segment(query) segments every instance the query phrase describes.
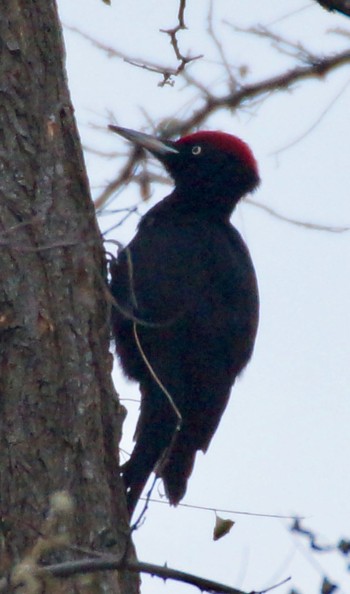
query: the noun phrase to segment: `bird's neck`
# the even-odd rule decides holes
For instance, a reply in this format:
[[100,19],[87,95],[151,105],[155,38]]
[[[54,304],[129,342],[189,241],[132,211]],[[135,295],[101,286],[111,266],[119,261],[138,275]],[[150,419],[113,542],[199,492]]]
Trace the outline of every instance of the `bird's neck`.
[[176,188],[173,192],[159,203],[155,208],[158,212],[167,213],[172,217],[200,218],[201,219],[205,218],[211,221],[213,220],[224,223],[228,222],[237,202],[227,196],[198,194],[194,191],[185,193]]

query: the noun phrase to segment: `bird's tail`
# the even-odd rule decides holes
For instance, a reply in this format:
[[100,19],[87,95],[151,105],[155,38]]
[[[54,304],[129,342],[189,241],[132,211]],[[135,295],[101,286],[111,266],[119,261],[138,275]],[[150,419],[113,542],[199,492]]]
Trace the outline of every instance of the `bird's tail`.
[[157,394],[154,390],[147,392],[142,385],[143,392],[147,397],[146,401],[137,425],[135,437],[136,439],[136,444],[129,460],[122,468],[122,474],[125,486],[128,510],[131,517],[143,490],[148,479],[169,443],[173,434],[175,425],[175,418],[170,416],[166,407],[160,405],[154,407],[153,404],[157,405]]
[[157,451],[149,452],[147,456],[141,450],[136,450],[137,445],[130,459],[122,468],[122,474],[126,491],[127,505],[130,518],[133,513],[147,481],[157,461],[159,455]]
[[182,437],[180,432],[179,437],[169,449],[159,467],[157,474],[162,478],[164,485],[166,495],[172,505],[177,505],[184,496],[187,488],[187,482],[192,472],[195,460],[196,450],[190,442],[179,438]]

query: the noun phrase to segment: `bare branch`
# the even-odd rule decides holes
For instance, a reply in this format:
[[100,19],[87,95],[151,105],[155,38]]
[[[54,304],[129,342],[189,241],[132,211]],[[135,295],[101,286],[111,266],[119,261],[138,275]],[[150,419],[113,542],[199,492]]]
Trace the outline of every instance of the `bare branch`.
[[59,249],[66,248],[72,248],[76,247],[80,249],[82,245],[91,245],[99,241],[95,239],[89,240],[85,240],[83,243],[80,238],[68,240],[62,240],[55,242],[39,245],[37,247],[25,246],[24,247],[23,242],[15,242],[11,240],[3,241],[2,239],[0,242],[0,246],[7,246],[11,248],[14,252],[25,253],[35,253]]
[[[288,90],[298,82],[310,79],[322,79],[328,74],[337,68],[346,64],[350,64],[350,49],[331,56],[318,57],[309,55],[307,65],[299,66],[277,75],[249,85],[242,86],[237,90],[221,96],[216,96],[208,91],[203,92],[204,105],[192,114],[186,119],[173,121],[171,128],[160,125],[157,127],[164,130],[162,137],[167,138],[179,136],[190,133],[208,119],[213,114],[222,109],[229,109],[234,110],[240,108],[250,100],[261,98],[276,91]],[[203,90],[202,86],[186,73],[183,74],[186,80],[200,90]]]
[[186,65],[191,62],[203,57],[202,54],[192,57],[183,55],[183,54],[180,50],[177,35],[178,32],[187,28],[185,24],[184,15],[185,10],[186,6],[186,0],[180,0],[178,15],[178,24],[174,28],[166,29],[160,29],[160,32],[167,34],[170,38],[170,42],[174,50],[176,58],[180,63],[174,74],[176,76],[185,70]]
[[253,35],[262,38],[269,40],[274,48],[285,55],[295,58],[302,62],[306,63],[315,60],[315,55],[311,51],[306,49],[300,42],[291,41],[279,35],[272,31],[267,27],[262,25],[246,28],[239,27],[225,20],[223,22],[234,30],[235,32]]
[[180,6],[178,16],[179,21],[177,26],[172,29],[165,30],[161,29],[160,31],[169,35],[171,40],[171,45],[173,46],[176,58],[180,63],[177,68],[166,66],[149,61],[145,61],[142,59],[129,56],[117,49],[101,42],[97,40],[88,34],[83,32],[78,28],[65,25],[66,29],[74,33],[78,34],[100,50],[106,53],[109,58],[118,58],[133,66],[161,75],[164,79],[159,83],[159,87],[168,84],[173,85],[172,77],[177,76],[184,71],[187,64],[202,57],[202,55],[192,56],[185,56],[180,52],[176,35],[180,29],[186,29],[184,21],[185,0],[180,0]]
[[144,521],[145,519],[145,515],[148,509],[149,503],[151,500],[152,502],[151,496],[154,488],[159,477],[155,475],[151,486],[148,492],[147,493],[145,498],[140,498],[144,503],[143,508],[139,516],[136,521],[135,521],[131,527],[131,532],[137,530]]
[[249,198],[245,198],[245,202],[266,212],[270,215],[278,219],[286,222],[293,225],[313,230],[320,231],[324,231],[334,233],[342,233],[346,232],[350,230],[350,226],[335,226],[323,225],[304,221],[300,221],[286,216],[279,213],[270,207],[266,205],[257,202]]
[[349,50],[330,56],[316,58],[307,65],[297,67],[273,77],[248,85],[243,86],[237,91],[220,97],[210,96],[205,98],[204,105],[188,118],[182,121],[173,132],[181,135],[190,131],[197,127],[211,115],[223,108],[236,109],[244,104],[249,100],[280,90],[287,90],[300,81],[311,79],[322,79],[330,72],[343,65],[350,63],[350,50]]
[[186,6],[186,0],[180,0],[180,2],[178,14],[178,20],[180,28],[184,29],[186,28],[184,20],[184,14]]
[[337,28],[332,28],[328,29],[328,33],[330,33],[343,36],[349,39],[350,37],[350,31],[347,29],[346,29],[339,27],[335,27]]
[[127,208],[121,209],[119,210],[117,209],[113,211],[109,211],[103,210],[98,214],[101,215],[121,213],[124,212],[124,215],[115,223],[111,226],[106,229],[103,233],[104,238],[110,233],[121,226],[133,215],[137,215],[141,217],[140,213],[138,211],[138,205]]
[[172,67],[167,67],[150,61],[146,62],[144,60],[126,55],[125,53],[120,51],[97,40],[88,34],[83,32],[78,28],[65,25],[65,28],[70,31],[79,35],[91,43],[92,45],[106,53],[108,58],[118,58],[134,66],[162,75],[164,79],[161,84],[162,85],[166,84],[172,76],[176,76],[177,70]]
[[117,177],[109,183],[100,195],[95,201],[95,206],[96,210],[102,209],[112,194],[114,193],[129,180],[132,176],[133,171],[135,166],[139,159],[140,151],[137,147],[133,147],[131,152],[126,163]]
[[177,60],[181,61],[185,59],[179,49],[177,37],[176,36],[179,31],[187,28],[185,24],[184,17],[184,13],[186,6],[186,0],[180,0],[180,3],[178,15],[178,24],[174,28],[168,29],[160,29],[160,32],[164,33],[170,36],[171,44],[174,50]]
[[208,34],[212,39],[218,51],[222,64],[224,67],[227,74],[231,91],[234,92],[237,87],[237,82],[233,75],[232,70],[228,62],[226,54],[220,41],[215,32],[213,22],[213,0],[210,0],[209,10],[208,17]]
[[338,92],[334,98],[330,101],[326,107],[317,118],[303,133],[287,144],[281,148],[277,150],[272,153],[273,155],[277,155],[294,146],[304,139],[308,135],[315,129],[316,129],[319,124],[329,111],[333,108],[337,101],[347,89],[350,83],[349,79],[342,87]]
[[[313,552],[322,554],[327,553],[339,553],[343,559],[345,557],[346,565],[348,563],[350,552],[350,540],[347,538],[342,538],[337,542],[333,544],[320,544],[319,537],[316,532],[303,527],[300,519],[296,518],[290,527],[289,530],[306,538],[308,541],[310,548]],[[339,588],[339,586],[328,578],[324,573],[323,569],[315,559],[314,556],[305,555],[306,551],[302,548],[301,551],[311,564],[319,570],[321,570],[321,574],[323,574],[323,580],[321,588],[321,592],[325,594],[333,592]],[[349,565],[347,565],[347,569],[349,570]]]
[[305,6],[292,10],[289,11],[285,14],[281,16],[276,18],[272,21],[269,22],[269,26],[271,26],[281,22],[287,19],[301,13],[301,12],[309,10],[312,7],[308,4],[305,5]]
[[[279,587],[285,584],[289,581],[290,581],[291,577],[288,577],[278,583],[263,590],[262,590],[258,593],[255,594],[266,594]],[[255,593],[250,593],[253,594]]]
[[136,67],[155,73],[163,75],[163,81],[159,82],[159,86],[163,86],[167,84],[173,85],[172,77],[177,75],[178,73],[177,69],[170,68],[166,68],[160,65],[153,65],[145,63],[142,61],[125,57],[124,60],[127,63]]
[[[125,570],[133,572],[145,573],[162,578],[165,581],[169,579],[194,586],[203,591],[215,594],[248,594],[240,590],[191,574],[170,568],[166,566],[159,566],[154,564],[142,562],[131,562],[112,556],[106,556],[103,558],[85,559],[46,566],[38,569],[35,573],[39,576],[47,575],[48,572],[55,577],[59,577],[63,578],[78,574],[84,574],[98,571],[111,570]],[[291,578],[288,578],[282,582],[265,590],[252,592],[249,594],[263,594],[276,587],[285,583]]]
[[310,548],[316,551],[321,552],[327,552],[332,551],[337,549],[337,546],[329,545],[320,545],[317,541],[318,536],[314,532],[303,527],[301,523],[300,519],[296,518],[293,523],[290,529],[292,532],[296,532],[308,538],[310,544]]

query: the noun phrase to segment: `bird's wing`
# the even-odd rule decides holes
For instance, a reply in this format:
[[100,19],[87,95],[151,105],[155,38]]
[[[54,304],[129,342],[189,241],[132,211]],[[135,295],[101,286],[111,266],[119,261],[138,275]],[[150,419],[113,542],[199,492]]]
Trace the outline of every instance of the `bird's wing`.
[[237,292],[252,273],[252,266],[246,249],[238,234],[230,226],[202,224],[194,221],[176,224],[168,221],[164,224],[157,221],[151,225],[143,224],[135,238],[120,255],[114,269],[112,289],[114,296],[125,306],[155,322],[167,320],[189,311],[201,310],[205,318],[205,300],[221,308],[227,307],[231,314],[235,301],[240,300]]
[[[226,402],[229,389],[237,375],[247,362],[251,354],[257,326],[257,292],[255,274],[246,248],[238,233],[231,226],[202,224],[197,221],[180,225],[167,221],[165,225],[144,225],[118,261],[119,269],[113,280],[112,292],[125,308],[130,309],[141,323],[137,323],[137,330],[144,353],[164,385],[174,392],[176,400],[181,406],[191,399],[198,403],[198,408],[206,415],[206,406],[202,406],[214,391],[221,394],[222,400]],[[128,375],[141,381],[144,376],[144,368],[135,349],[134,339],[130,340],[130,322],[127,322],[125,348],[131,348],[126,358],[129,364],[139,362],[143,368],[127,371]],[[183,385],[193,394],[189,397],[185,392]]]

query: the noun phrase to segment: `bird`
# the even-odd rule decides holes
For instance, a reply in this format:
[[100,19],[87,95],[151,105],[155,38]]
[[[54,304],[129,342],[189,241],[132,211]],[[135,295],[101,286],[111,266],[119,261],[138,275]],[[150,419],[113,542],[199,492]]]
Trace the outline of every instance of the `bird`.
[[256,274],[247,246],[229,220],[240,198],[256,189],[260,182],[257,162],[249,146],[238,137],[221,131],[198,131],[175,140],[167,140],[126,128],[110,125],[110,129],[139,148],[147,150],[162,163],[174,182],[174,190],[154,206],[142,217],[135,236],[110,264],[110,290],[113,297],[111,324],[118,356],[125,376],[139,383],[141,398],[140,412],[134,437],[135,445],[129,460],[121,467],[130,518],[133,513],[149,477],[153,472],[162,479],[166,497],[171,505],[177,505],[184,496],[198,450],[206,452],[228,402],[232,386],[252,356],[258,326],[259,300]]

